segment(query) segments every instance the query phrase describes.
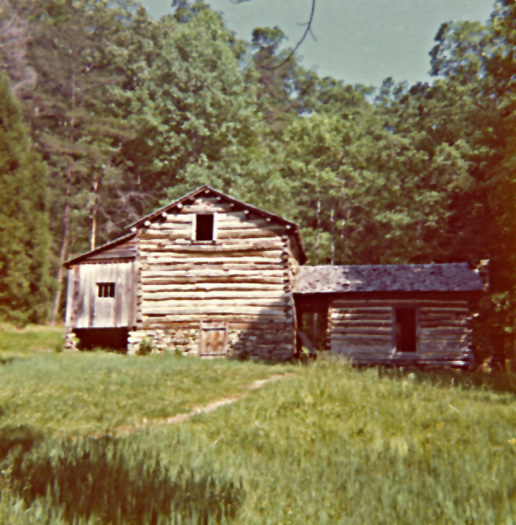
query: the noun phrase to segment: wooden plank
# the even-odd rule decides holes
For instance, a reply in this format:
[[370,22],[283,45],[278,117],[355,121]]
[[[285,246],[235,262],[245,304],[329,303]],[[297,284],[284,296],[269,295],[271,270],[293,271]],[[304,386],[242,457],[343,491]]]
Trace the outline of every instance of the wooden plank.
[[231,308],[235,309],[240,308],[254,307],[273,308],[284,308],[290,305],[288,298],[281,299],[261,298],[255,298],[251,297],[246,299],[242,298],[231,299],[229,298],[212,298],[205,300],[204,301],[201,295],[195,298],[181,299],[177,300],[173,298],[157,300],[151,300],[144,297],[144,306],[147,310],[154,309],[179,309],[195,308],[200,306],[211,309],[213,311],[218,308]]
[[65,315],[65,327],[70,328],[72,327],[72,313],[74,309],[74,297],[75,279],[75,275],[78,269],[76,266],[70,268],[67,273],[67,295]]
[[[144,314],[142,318],[142,323],[157,323],[161,324],[165,322],[181,322],[188,321],[199,322],[203,320],[216,322],[217,321],[240,322],[252,322],[258,318],[254,312],[210,312],[200,312],[190,313],[186,312],[176,313],[162,313]],[[264,321],[269,320],[273,322],[282,322],[289,318],[285,314],[277,313],[267,313],[262,311],[258,317]]]
[[200,291],[215,291],[213,290],[222,291],[228,290],[241,291],[259,290],[262,291],[283,291],[284,289],[283,285],[275,284],[264,285],[259,283],[250,283],[240,284],[236,287],[234,283],[202,283],[192,284],[186,283],[179,286],[176,284],[169,285],[163,284],[158,285],[142,283],[142,293],[149,292],[163,292]]
[[350,335],[355,334],[363,335],[368,334],[384,334],[386,337],[388,334],[392,334],[392,326],[374,327],[367,327],[362,326],[358,327],[350,327],[332,326],[331,333],[334,334],[346,334]]
[[416,306],[422,308],[427,308],[438,312],[441,308],[462,309],[468,308],[468,302],[463,300],[456,300],[422,299],[372,299],[368,300],[362,299],[339,299],[331,303],[332,308],[379,308],[402,306]]
[[285,271],[278,267],[278,269],[258,271],[256,269],[250,270],[214,270],[207,272],[203,269],[198,267],[187,272],[183,270],[169,269],[162,267],[150,267],[142,270],[142,275],[144,279],[160,279],[174,281],[174,280],[207,282],[214,281],[216,282],[221,279],[229,281],[234,280],[258,279],[262,282],[269,282],[269,280],[277,279],[281,283],[288,275]]
[[316,358],[317,354],[315,348],[306,334],[300,330],[297,330],[297,333],[301,340],[303,344],[309,351],[309,355]]
[[340,329],[361,327],[366,328],[381,328],[388,327],[390,330],[392,327],[392,319],[376,319],[372,320],[368,319],[363,320],[347,320],[343,322],[333,323],[333,327],[334,326]]
[[142,242],[141,249],[146,252],[156,250],[161,252],[182,253],[205,253],[203,252],[214,253],[236,252],[244,256],[249,252],[255,251],[260,252],[271,251],[286,253],[282,243],[272,239],[268,242],[262,239],[255,241],[251,241],[245,242],[245,239],[238,239],[231,243],[212,242],[208,244],[191,243],[185,244],[170,243],[168,238],[164,239],[153,239]]
[[[281,250],[267,250],[255,249],[250,246],[246,249],[235,250],[232,248],[211,246],[213,247],[186,247],[183,249],[177,249],[177,247],[170,246],[162,248],[155,248],[150,252],[146,252],[142,249],[142,255],[147,261],[160,263],[160,258],[172,258],[173,262],[177,261],[181,262],[186,259],[194,258],[197,260],[203,260],[210,262],[214,259],[220,260],[229,259],[229,262],[234,262],[235,257],[247,261],[254,261],[260,259],[274,261],[280,260],[285,253]],[[196,248],[192,250],[187,250],[186,248]]]
[[194,308],[196,307],[182,307],[174,306],[173,308],[163,307],[157,307],[152,305],[148,305],[144,303],[142,309],[144,315],[160,314],[167,315],[180,315],[203,314],[207,314],[214,313],[219,315],[222,314],[232,314],[245,313],[257,315],[269,315],[280,314],[284,312],[285,308],[282,306],[253,307],[255,306],[243,307],[236,307],[217,305],[210,305]]
[[[183,260],[174,255],[173,257],[167,256],[158,256],[153,254],[148,254],[142,253],[141,256],[145,262],[151,264],[155,263],[162,264],[167,262],[179,264],[183,262],[193,265],[199,265],[209,263],[220,265],[227,263],[235,263],[234,259],[226,256],[211,257],[205,255],[194,258],[190,257]],[[253,256],[249,256],[245,258],[246,264],[254,263],[259,265],[261,264],[265,264],[269,265],[273,263],[280,264],[279,258],[268,256],[259,257]]]
[[[168,273],[175,271],[177,275],[182,274],[186,276],[191,275],[203,275],[208,276],[212,275],[212,271],[224,271],[237,273],[241,270],[247,272],[241,275],[249,275],[251,271],[256,275],[265,275],[261,272],[270,270],[285,273],[284,266],[279,262],[275,264],[243,264],[239,263],[207,264],[197,264],[195,260],[182,263],[174,261],[174,269],[166,272]],[[148,271],[153,271],[161,266],[148,265],[144,260],[141,265]]]
[[279,300],[283,301],[287,300],[288,295],[280,291],[270,291],[254,290],[251,295],[249,291],[225,291],[212,290],[208,291],[194,291],[188,292],[182,291],[173,293],[165,292],[152,292],[143,294],[144,299],[157,301],[164,300],[171,300],[194,299],[199,300],[199,298],[206,300],[219,299],[227,299],[231,300],[236,299],[259,299],[264,301]]

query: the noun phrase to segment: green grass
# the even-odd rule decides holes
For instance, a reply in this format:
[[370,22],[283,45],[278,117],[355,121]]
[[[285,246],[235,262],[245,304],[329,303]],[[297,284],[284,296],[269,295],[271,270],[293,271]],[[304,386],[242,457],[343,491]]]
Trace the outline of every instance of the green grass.
[[[321,360],[307,366],[279,366],[163,356],[129,357],[106,353],[52,354],[36,352],[1,367],[0,459],[5,456],[0,481],[0,522],[13,523],[217,523],[273,524],[330,523],[346,524],[483,523],[510,524],[516,522],[516,379],[510,374],[483,375],[457,372],[425,372],[353,368],[341,360]],[[291,375],[253,391],[235,403],[177,424],[150,428],[122,438],[92,438],[90,433],[147,418],[164,417],[239,391],[255,379],[288,370]],[[70,480],[80,478],[85,483],[75,486]]]
[[0,323],[0,362],[17,358],[26,357],[35,352],[52,352],[62,348],[64,331],[62,326],[57,325],[53,327],[37,325],[29,325],[23,328],[16,328],[8,324]]
[[215,399],[241,392],[253,381],[267,377],[273,373],[289,370],[284,366],[273,367],[263,364],[238,362],[225,360],[211,361],[168,355],[155,355],[143,357],[134,357],[102,352],[41,354],[9,362],[0,368],[0,425],[29,425],[37,429],[44,428],[46,433],[68,433],[79,434],[107,432],[116,427],[141,424],[148,420],[168,417],[188,411],[197,405],[206,404]]
[[514,523],[516,519],[516,401],[513,393],[496,393],[485,387],[454,385],[453,375],[381,374],[375,369],[359,370],[331,361],[308,366],[297,375],[269,385],[238,403],[211,414],[199,416],[177,427],[155,429],[130,439],[161,452],[167,464],[222,473],[243,481],[247,497],[238,515],[239,523],[404,523]]

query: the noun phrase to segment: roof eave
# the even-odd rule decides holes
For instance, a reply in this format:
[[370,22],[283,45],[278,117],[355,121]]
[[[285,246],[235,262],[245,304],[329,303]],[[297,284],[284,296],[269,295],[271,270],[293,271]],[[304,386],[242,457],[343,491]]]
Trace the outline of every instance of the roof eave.
[[136,235],[136,232],[132,232],[117,238],[94,249],[79,255],[65,262],[63,266],[68,269],[73,265],[83,261],[85,259],[92,256],[105,250],[113,247],[117,245],[130,239]]

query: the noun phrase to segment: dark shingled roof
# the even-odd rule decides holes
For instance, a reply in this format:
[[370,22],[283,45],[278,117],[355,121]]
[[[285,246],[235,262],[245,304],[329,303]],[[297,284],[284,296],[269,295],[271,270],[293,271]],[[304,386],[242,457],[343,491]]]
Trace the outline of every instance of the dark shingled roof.
[[470,268],[467,263],[448,263],[446,264],[379,265],[321,266],[307,266],[299,268],[293,293],[303,294],[318,293],[375,292],[462,292],[480,291],[484,288],[479,273]]

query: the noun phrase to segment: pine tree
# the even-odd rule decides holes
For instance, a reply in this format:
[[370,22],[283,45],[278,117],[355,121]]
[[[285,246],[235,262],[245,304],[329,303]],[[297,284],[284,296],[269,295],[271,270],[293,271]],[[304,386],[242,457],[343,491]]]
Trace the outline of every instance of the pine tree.
[[39,157],[32,149],[27,130],[24,124],[21,109],[10,92],[7,82],[4,78],[0,78],[0,318],[18,323],[43,321],[48,316],[51,282],[49,275],[49,245],[50,239],[47,210],[45,205],[46,169]]

